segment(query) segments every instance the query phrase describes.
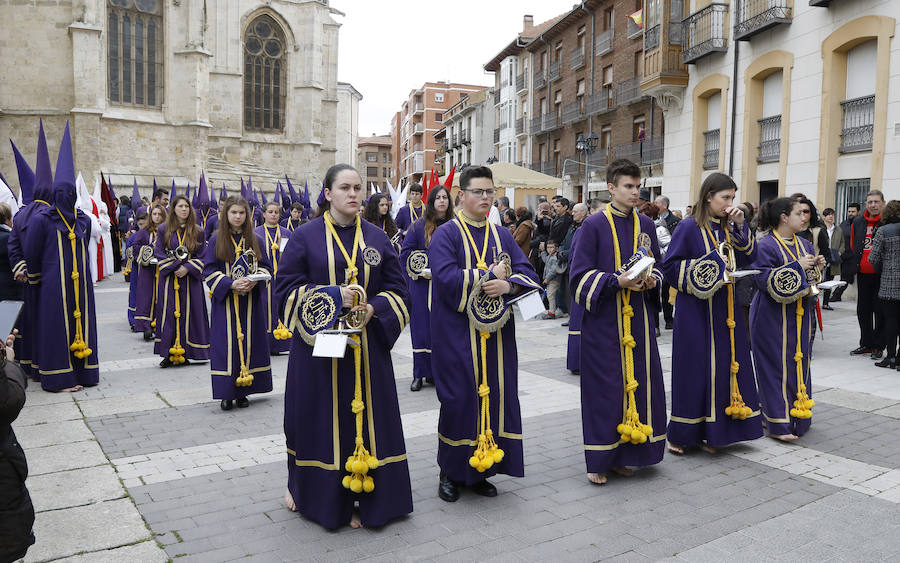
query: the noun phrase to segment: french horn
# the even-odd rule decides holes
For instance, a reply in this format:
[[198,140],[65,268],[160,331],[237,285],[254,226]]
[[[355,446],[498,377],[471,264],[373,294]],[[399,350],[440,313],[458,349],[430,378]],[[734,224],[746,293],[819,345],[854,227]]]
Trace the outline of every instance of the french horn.
[[725,263],[725,270],[723,274],[723,283],[728,284],[733,284],[736,279],[731,274],[737,270],[736,256],[733,245],[728,241],[722,241],[717,245],[717,250]]

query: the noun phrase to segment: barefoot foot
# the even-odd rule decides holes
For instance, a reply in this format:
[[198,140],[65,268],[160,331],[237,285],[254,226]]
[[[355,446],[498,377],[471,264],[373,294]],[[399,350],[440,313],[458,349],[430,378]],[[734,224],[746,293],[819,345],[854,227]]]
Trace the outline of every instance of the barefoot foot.
[[791,434],[787,434],[785,435],[770,435],[771,438],[781,441],[786,442],[791,442],[797,440],[798,436]]
[[602,473],[587,473],[587,477],[590,482],[594,484],[601,485],[606,483],[607,481],[606,475]]
[[293,512],[297,511],[296,505],[289,490],[286,489],[284,500],[286,508]]
[[683,455],[684,453],[684,449],[680,446],[670,443],[668,443],[668,451],[676,455]]
[[634,471],[632,469],[622,466],[617,466],[612,468],[613,472],[621,476],[626,477],[630,477],[634,475]]
[[354,510],[350,523],[350,527],[353,529],[359,529],[363,528],[358,510]]
[[83,390],[83,388],[81,385],[77,385],[72,387],[58,390],[53,392],[60,393],[64,393],[69,392],[67,393],[77,392]]
[[703,451],[707,453],[712,454],[718,453],[717,452],[717,450],[713,447],[710,446],[706,444],[702,444],[698,447]]

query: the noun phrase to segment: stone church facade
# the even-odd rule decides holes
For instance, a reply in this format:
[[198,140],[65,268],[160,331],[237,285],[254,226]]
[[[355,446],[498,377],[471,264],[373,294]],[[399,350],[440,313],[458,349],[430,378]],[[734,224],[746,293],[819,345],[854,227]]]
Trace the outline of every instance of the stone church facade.
[[[239,187],[238,176],[253,176],[254,185],[272,191],[275,179],[284,175],[316,185],[336,158],[338,24],[331,16],[340,15],[323,0],[0,0],[0,21],[4,21],[0,51],[0,138],[11,137],[33,165],[39,117],[43,119],[53,155],[67,119],[71,126],[77,168],[88,180],[103,171],[111,176],[121,195],[136,176],[141,187],[151,186],[154,176],[161,185],[196,183],[203,169],[218,190],[225,181],[231,194]],[[0,170],[17,187],[12,151],[0,149]]]

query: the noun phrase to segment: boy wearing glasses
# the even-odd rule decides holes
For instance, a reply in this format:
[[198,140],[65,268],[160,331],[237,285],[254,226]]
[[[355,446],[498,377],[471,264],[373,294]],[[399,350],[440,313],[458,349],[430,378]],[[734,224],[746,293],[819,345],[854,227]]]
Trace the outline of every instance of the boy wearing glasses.
[[521,418],[517,389],[517,356],[514,324],[508,301],[513,296],[540,287],[538,276],[509,231],[490,223],[487,218],[496,193],[490,168],[480,166],[465,168],[460,177],[460,208],[455,218],[436,229],[429,250],[429,264],[432,270],[433,294],[431,323],[433,340],[432,365],[441,372],[435,376],[437,394],[440,402],[438,463],[440,467],[439,497],[449,503],[458,500],[460,485],[479,495],[493,498],[498,490],[485,479],[498,473],[521,477],[524,473]]

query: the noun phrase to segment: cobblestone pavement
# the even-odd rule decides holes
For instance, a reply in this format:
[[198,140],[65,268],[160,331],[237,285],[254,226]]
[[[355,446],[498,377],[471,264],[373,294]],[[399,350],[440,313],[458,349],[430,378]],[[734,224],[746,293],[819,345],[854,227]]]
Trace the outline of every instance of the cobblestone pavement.
[[[28,482],[37,512],[36,541],[26,561],[225,561],[245,558],[257,561],[419,561],[473,561],[720,560],[867,561],[900,559],[900,373],[873,367],[870,360],[848,356],[858,337],[853,303],[837,303],[833,312],[825,311],[826,330],[816,342],[813,361],[814,418],[811,431],[794,445],[781,444],[766,438],[711,454],[668,455],[660,465],[638,471],[632,479],[613,476],[605,487],[591,486],[585,477],[580,418],[579,378],[565,371],[566,331],[558,321],[533,321],[517,324],[526,467],[525,479],[493,478],[501,494],[493,500],[466,494],[454,505],[437,499],[436,426],[439,405],[431,385],[416,394],[409,391],[412,352],[407,332],[392,352],[414,495],[414,514],[381,529],[328,532],[282,507],[286,470],[281,424],[286,356],[274,358],[275,392],[251,398],[251,408],[223,412],[211,398],[207,363],[161,371],[149,345],[129,331],[124,317],[127,289],[119,276],[98,285],[101,385],[75,394],[48,394],[32,384],[25,409],[14,425],[32,468]],[[664,332],[659,344],[668,380],[671,332]]]

